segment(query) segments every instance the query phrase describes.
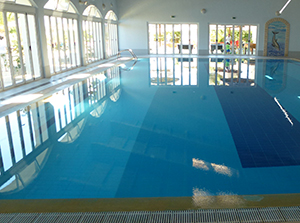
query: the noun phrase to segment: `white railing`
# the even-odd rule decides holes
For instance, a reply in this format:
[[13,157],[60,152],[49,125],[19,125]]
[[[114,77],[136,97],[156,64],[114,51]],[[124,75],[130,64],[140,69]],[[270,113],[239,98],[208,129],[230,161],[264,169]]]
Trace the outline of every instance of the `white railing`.
[[118,60],[121,56],[121,53],[125,52],[129,52],[132,56],[134,59],[138,59],[136,55],[135,55],[131,49],[124,49],[126,50],[122,50],[118,52],[117,56]]

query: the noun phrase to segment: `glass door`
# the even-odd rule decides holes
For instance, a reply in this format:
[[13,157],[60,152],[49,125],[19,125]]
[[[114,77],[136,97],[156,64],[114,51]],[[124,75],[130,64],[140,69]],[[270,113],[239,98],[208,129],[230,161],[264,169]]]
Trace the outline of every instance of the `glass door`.
[[197,54],[198,32],[198,24],[148,24],[148,36],[149,50],[149,54]]
[[225,49],[225,26],[223,25],[218,25],[217,28],[217,33],[216,46],[217,44],[216,49],[217,53],[222,53],[220,54],[224,53]]
[[198,25],[194,24],[190,24],[190,34],[191,54],[198,54],[198,29]]
[[50,69],[50,73],[53,74],[75,67],[80,65],[80,59],[78,39],[78,35],[77,20],[75,19],[70,19],[52,16],[47,16],[47,14],[44,18],[45,29],[47,40],[47,47],[48,57]]
[[242,28],[242,49],[241,54],[245,55],[249,55],[249,50],[250,50],[248,46],[250,42],[250,38],[249,31],[250,26],[248,25],[244,25]]
[[257,47],[256,49],[257,45],[257,26],[252,26],[251,24],[250,29],[250,36],[249,34],[250,38],[249,36],[250,40],[249,49],[250,50],[249,54],[252,55],[256,55],[257,53],[256,54],[257,50],[256,52]]
[[149,52],[151,54],[157,54],[157,49],[156,44],[157,40],[156,31],[156,24],[149,24],[148,29],[148,36]]
[[111,23],[110,21],[105,23],[105,30],[106,48],[106,57],[110,57],[117,54],[118,52],[118,47],[117,30],[117,24]]
[[171,24],[166,24],[166,54],[173,54],[174,48],[174,38],[173,25]]
[[[231,25],[226,25],[226,38],[225,36],[227,46],[226,47],[226,54],[233,54],[234,50],[234,37],[233,39],[234,33],[233,26]],[[229,47],[228,45],[229,43]]]
[[37,78],[41,77],[40,60],[36,31],[35,16],[30,14],[11,12],[5,11],[0,13],[0,83],[0,88],[1,90],[36,79]]
[[8,38],[9,37],[7,34],[9,30],[8,29],[7,24],[6,13],[4,12],[0,12],[0,29],[1,33],[0,38],[0,50],[1,56],[0,60],[1,64],[1,87],[4,88],[8,87],[13,85],[13,77],[11,67],[12,59],[10,48],[10,42]]
[[234,54],[235,54],[239,55],[241,51],[240,52],[240,47],[241,31],[241,26],[234,25],[236,26],[234,26],[233,35],[234,40],[233,43],[233,50]]
[[233,25],[229,24],[227,25],[213,24],[209,24],[209,54],[223,54],[246,55],[256,55],[257,30],[257,26],[249,25]]
[[164,54],[165,50],[164,32],[164,25],[162,24],[158,24],[156,28],[157,28],[157,44],[158,54]]
[[174,45],[173,54],[180,54],[180,53],[179,49],[182,43],[181,32],[182,32],[181,27],[181,25],[179,24],[174,24]]

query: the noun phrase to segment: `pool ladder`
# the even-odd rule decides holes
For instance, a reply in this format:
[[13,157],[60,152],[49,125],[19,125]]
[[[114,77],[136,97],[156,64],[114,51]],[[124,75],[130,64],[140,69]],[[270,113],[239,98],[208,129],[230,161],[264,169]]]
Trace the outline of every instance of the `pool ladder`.
[[128,52],[132,55],[133,59],[137,60],[138,59],[135,53],[130,49],[124,49],[126,50],[122,50],[117,53],[117,58],[119,59],[121,57],[121,53],[126,52]]
[[124,49],[126,50],[119,51],[117,55],[117,59],[118,61],[121,57],[121,53],[124,52],[129,52],[131,54],[132,58],[133,61],[134,59],[134,63],[131,65],[129,66],[131,67],[121,67],[122,70],[128,71],[132,70],[134,66],[135,66],[138,61],[138,58],[137,57],[131,49]]

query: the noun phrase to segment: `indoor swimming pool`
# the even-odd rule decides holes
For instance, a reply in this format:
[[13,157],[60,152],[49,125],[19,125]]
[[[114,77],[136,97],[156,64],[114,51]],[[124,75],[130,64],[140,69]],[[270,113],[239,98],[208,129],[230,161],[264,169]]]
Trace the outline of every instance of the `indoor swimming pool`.
[[[172,209],[261,207],[279,205],[299,205],[300,181],[300,63],[292,60],[241,58],[198,58],[150,57],[113,67],[70,85],[62,85],[55,92],[45,96],[42,100],[33,100],[17,110],[4,112],[0,120],[0,201],[12,206],[19,202],[26,206],[26,200],[35,201],[37,207],[40,201],[62,202],[67,199],[75,199],[77,205],[90,199],[96,199],[100,207],[107,211],[114,210],[155,210]],[[12,98],[11,103],[18,105]]]

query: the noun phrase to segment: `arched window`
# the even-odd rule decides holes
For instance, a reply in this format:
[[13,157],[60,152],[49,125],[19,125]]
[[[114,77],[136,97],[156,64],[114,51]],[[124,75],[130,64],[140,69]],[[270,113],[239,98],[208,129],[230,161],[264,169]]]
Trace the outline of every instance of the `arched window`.
[[82,30],[83,28],[83,37],[84,53],[85,63],[90,63],[99,60],[103,59],[103,54],[102,33],[102,16],[100,12],[94,5],[90,5],[84,10],[83,15]]
[[118,24],[117,17],[113,11],[111,10],[109,11],[108,11],[105,17],[105,51],[106,57],[109,57],[117,54],[118,52],[118,34],[117,30]]
[[115,14],[111,9],[110,11],[108,11],[105,17],[106,21],[107,20],[117,21],[117,18]]
[[45,29],[47,40],[47,48],[50,71],[51,75],[52,74],[58,73],[75,67],[80,66],[79,42],[78,31],[78,15],[77,11],[72,3],[68,0],[49,0],[44,7],[44,11],[45,15],[44,17]]
[[36,29],[35,4],[28,0],[8,0],[1,3],[0,16],[0,91],[13,87],[17,85],[23,84],[41,77],[41,66],[37,33]]

